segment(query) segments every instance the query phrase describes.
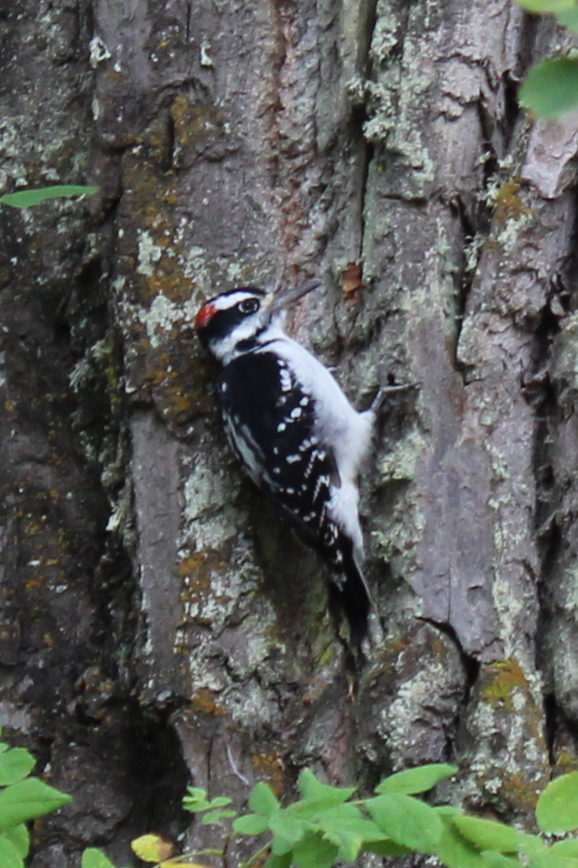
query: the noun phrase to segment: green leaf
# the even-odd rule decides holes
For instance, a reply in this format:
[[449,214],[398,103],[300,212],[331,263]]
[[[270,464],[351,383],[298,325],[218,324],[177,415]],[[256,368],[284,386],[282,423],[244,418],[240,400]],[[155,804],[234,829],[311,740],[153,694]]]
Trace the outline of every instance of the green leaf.
[[232,803],[232,799],[228,797],[216,797],[210,801],[210,808],[214,809],[226,806]]
[[463,809],[450,805],[442,805],[440,806],[435,806],[434,809],[436,813],[442,817],[447,818],[451,818],[455,816],[459,816],[463,815]]
[[379,827],[387,836],[397,843],[423,853],[434,853],[442,832],[442,821],[432,807],[421,801],[405,794],[397,793],[387,793],[366,801],[366,807]]
[[364,849],[370,852],[386,858],[409,854],[413,852],[412,849],[399,845],[388,839],[380,842],[369,842],[364,844]]
[[571,772],[550,782],[540,796],[537,803],[536,812],[536,818],[540,829],[546,832],[568,832],[578,828],[578,772]]
[[59,198],[68,198],[80,195],[92,195],[98,191],[98,187],[78,185],[57,185],[53,186],[32,190],[26,190],[11,194],[5,194],[0,197],[0,205],[8,205],[12,207],[24,208],[36,205],[50,199]]
[[291,855],[294,846],[294,842],[281,836],[276,836],[271,843],[271,851],[273,855],[280,856]]
[[267,818],[257,814],[249,814],[237,818],[233,824],[234,831],[244,835],[258,835],[266,831],[269,826]]
[[536,835],[525,833],[520,833],[520,838],[518,846],[519,852],[531,857],[544,853],[549,852],[549,849],[541,838]]
[[339,858],[350,862],[354,862],[362,846],[367,842],[381,841],[386,837],[375,822],[365,819],[358,807],[348,804],[343,804],[320,813],[316,819],[315,824],[322,833],[324,838],[334,844],[339,850]]
[[283,812],[290,816],[297,818],[299,821],[312,820],[317,817],[320,811],[332,808],[320,802],[313,800],[304,799],[289,805]]
[[291,851],[283,855],[279,855],[271,854],[266,861],[263,868],[291,868],[292,856]]
[[520,103],[540,117],[547,118],[554,118],[578,106],[578,59],[566,58],[551,60],[546,60],[532,68],[527,75],[518,93]]
[[299,774],[298,784],[299,790],[307,802],[315,802],[319,807],[328,808],[346,801],[356,792],[357,787],[336,787],[322,783],[316,777],[309,769],[305,769]]
[[22,859],[28,855],[30,847],[30,835],[28,830],[24,823],[7,829],[2,833],[2,837],[10,841],[15,847]]
[[184,796],[182,801],[183,807],[186,810],[193,813],[200,812],[208,809],[212,806],[207,797],[207,792],[204,788],[191,787],[187,787],[188,795]]
[[256,813],[264,816],[269,817],[280,809],[280,803],[268,785],[264,782],[260,782],[252,789],[249,799],[249,807]]
[[202,824],[207,825],[219,822],[226,819],[230,819],[237,816],[237,812],[234,810],[226,810],[219,809],[208,811],[202,816],[201,821]]
[[541,14],[548,13],[555,13],[570,9],[575,5],[576,0],[517,0],[520,6],[528,11]]
[[325,840],[320,835],[314,834],[309,834],[293,848],[293,863],[299,868],[331,868],[335,863],[338,851],[337,847]]
[[556,17],[558,22],[562,25],[567,27],[572,30],[578,31],[578,7],[574,6],[574,7],[558,14]]
[[192,799],[203,800],[207,800],[207,790],[202,788],[197,787],[188,786],[187,791],[189,795]]
[[183,809],[189,812],[194,813],[200,813],[204,811],[209,810],[211,806],[208,801],[197,801],[188,797],[183,797]]
[[4,868],[24,868],[24,863],[22,858],[17,849],[12,842],[1,836],[0,839],[0,865]]
[[519,860],[516,858],[508,857],[494,851],[483,851],[481,855],[483,862],[490,868],[519,868],[520,864]]
[[363,840],[356,835],[347,831],[343,830],[339,833],[336,831],[330,835],[330,833],[323,835],[324,840],[328,841],[338,848],[338,860],[352,863],[356,861],[362,846]]
[[319,813],[316,822],[319,828],[324,832],[337,831],[345,829],[365,840],[383,840],[385,836],[383,832],[375,822],[364,817],[357,805],[343,804]]
[[548,848],[546,852],[537,856],[533,856],[529,864],[534,868],[578,868],[578,859],[552,854]]
[[488,868],[487,864],[482,857],[478,850],[460,834],[456,828],[447,820],[442,823],[442,834],[436,849],[436,854],[441,861],[449,868]]
[[4,829],[42,816],[67,804],[72,800],[71,796],[54,789],[37,778],[28,778],[4,789],[0,794],[0,829]]
[[82,855],[81,868],[114,868],[113,864],[107,857],[103,851],[97,848],[86,848]]
[[567,839],[569,840],[560,841],[553,844],[550,850],[558,855],[578,858],[578,839]]
[[446,764],[429,764],[396,773],[384,779],[376,788],[375,792],[380,794],[393,792],[411,794],[424,792],[435,786],[439,781],[451,777],[457,773],[459,769],[455,766]]
[[522,834],[509,826],[499,822],[466,816],[456,816],[451,820],[463,836],[481,850],[494,850],[504,853],[518,852]]
[[10,785],[22,780],[27,777],[37,761],[28,750],[21,748],[14,748],[0,754],[0,785],[5,786]]
[[[272,847],[274,854],[281,855],[287,851],[286,846],[287,844],[290,850],[303,836],[308,829],[308,822],[300,817],[294,815],[289,808],[287,809],[278,811],[269,818],[268,827],[275,837]],[[281,841],[277,844],[277,838]]]

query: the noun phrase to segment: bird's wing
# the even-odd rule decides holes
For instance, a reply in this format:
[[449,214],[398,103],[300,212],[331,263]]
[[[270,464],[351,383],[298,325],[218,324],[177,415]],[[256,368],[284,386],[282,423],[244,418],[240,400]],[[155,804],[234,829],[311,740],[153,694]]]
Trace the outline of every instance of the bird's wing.
[[339,556],[334,550],[338,529],[328,514],[332,486],[340,484],[333,451],[319,443],[314,428],[314,398],[302,390],[286,361],[271,353],[261,351],[240,356],[224,367],[220,387],[220,396],[226,430],[232,446],[254,482],[274,499],[284,516],[307,542],[332,561]]

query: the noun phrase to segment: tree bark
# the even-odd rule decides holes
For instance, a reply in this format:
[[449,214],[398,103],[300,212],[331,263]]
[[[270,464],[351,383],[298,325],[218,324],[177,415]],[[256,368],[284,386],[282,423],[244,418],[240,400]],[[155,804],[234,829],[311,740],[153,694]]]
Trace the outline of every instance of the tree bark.
[[[300,769],[308,765],[327,780],[371,786],[385,773],[422,762],[457,761],[462,771],[445,795],[485,814],[530,821],[537,794],[554,772],[576,767],[578,652],[576,634],[577,323],[575,309],[576,118],[533,122],[516,105],[516,85],[530,64],[563,38],[548,19],[533,19],[508,0],[302,0],[196,0],[23,0],[0,4],[4,76],[0,87],[4,190],[57,182],[99,184],[92,199],[1,212],[1,464],[0,721],[13,741],[32,747],[49,779],[76,798],[38,829],[32,868],[76,868],[84,846],[101,845],[118,865],[130,863],[129,839],[152,829],[195,849],[220,837],[179,810],[187,782],[242,801],[259,778],[289,796]],[[244,477],[224,440],[214,400],[215,371],[202,354],[192,330],[193,313],[210,294],[237,285],[285,286],[315,274],[325,285],[294,313],[290,330],[326,361],[360,410],[388,382],[409,386],[388,400],[380,417],[373,456],[362,483],[369,580],[376,602],[366,666],[354,673],[328,606],[320,569]]]

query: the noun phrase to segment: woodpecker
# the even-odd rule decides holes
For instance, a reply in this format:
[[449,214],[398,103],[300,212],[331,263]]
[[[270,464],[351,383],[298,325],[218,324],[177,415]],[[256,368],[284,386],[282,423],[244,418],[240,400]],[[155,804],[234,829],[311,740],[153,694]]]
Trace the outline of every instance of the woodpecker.
[[273,294],[251,286],[228,290],[210,299],[199,310],[194,323],[203,347],[222,364],[218,388],[223,425],[232,447],[252,480],[275,504],[282,515],[305,543],[317,552],[324,564],[330,596],[338,601],[349,622],[352,643],[358,647],[366,633],[371,600],[363,575],[363,541],[358,512],[358,474],[370,447],[375,415],[372,409],[357,413],[332,375],[320,361],[283,331],[284,311],[321,283],[313,279],[289,291]]

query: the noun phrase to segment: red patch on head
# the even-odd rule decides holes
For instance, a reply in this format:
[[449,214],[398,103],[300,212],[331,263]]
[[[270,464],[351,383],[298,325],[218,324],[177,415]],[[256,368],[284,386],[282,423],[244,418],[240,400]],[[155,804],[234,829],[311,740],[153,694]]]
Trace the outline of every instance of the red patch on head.
[[213,303],[209,302],[203,305],[197,314],[195,320],[196,329],[203,329],[217,311],[217,307]]

